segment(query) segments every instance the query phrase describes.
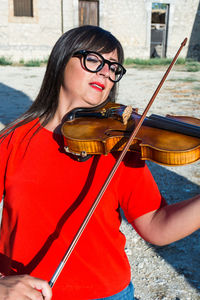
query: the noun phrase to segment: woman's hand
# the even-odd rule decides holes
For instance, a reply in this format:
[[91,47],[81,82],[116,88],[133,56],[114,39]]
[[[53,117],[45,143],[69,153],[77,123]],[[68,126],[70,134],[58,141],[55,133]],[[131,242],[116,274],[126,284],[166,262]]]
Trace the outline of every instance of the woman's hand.
[[46,300],[50,300],[52,296],[52,292],[48,282],[45,281],[28,275],[14,275],[12,276],[8,276],[0,279],[0,300],[41,300],[45,299]]

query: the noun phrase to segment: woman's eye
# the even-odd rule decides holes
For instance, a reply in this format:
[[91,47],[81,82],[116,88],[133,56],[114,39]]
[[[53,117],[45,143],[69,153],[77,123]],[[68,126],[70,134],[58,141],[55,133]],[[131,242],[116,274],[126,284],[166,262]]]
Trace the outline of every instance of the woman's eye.
[[112,65],[111,64],[110,69],[113,73],[116,73],[118,68],[117,67],[116,65]]
[[99,62],[99,59],[95,56],[93,56],[90,55],[89,57],[88,55],[86,59],[88,62],[97,63]]

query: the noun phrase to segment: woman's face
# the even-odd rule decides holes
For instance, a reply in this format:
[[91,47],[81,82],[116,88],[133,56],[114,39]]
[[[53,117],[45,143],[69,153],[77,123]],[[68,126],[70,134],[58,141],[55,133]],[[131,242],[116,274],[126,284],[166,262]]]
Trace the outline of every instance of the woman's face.
[[[84,67],[82,64],[82,59],[79,57],[72,57],[69,61],[65,69],[64,74],[64,79],[63,84],[60,91],[59,100],[59,104],[65,112],[65,113],[74,108],[79,107],[92,107],[100,104],[106,100],[114,84],[109,78],[110,72],[109,67],[106,63],[101,70],[96,73],[92,73],[84,69]],[[101,53],[104,58],[113,62],[114,61],[118,62],[117,49],[112,52],[103,54]]]

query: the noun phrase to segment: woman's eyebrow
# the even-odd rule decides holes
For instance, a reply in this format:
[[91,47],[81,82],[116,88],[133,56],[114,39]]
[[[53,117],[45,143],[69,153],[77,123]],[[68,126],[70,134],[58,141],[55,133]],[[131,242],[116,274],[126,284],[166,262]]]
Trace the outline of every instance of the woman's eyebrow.
[[[118,62],[118,59],[116,59],[112,57],[108,58],[107,60],[114,62]],[[106,58],[102,55],[106,53],[99,52],[104,58],[105,60]]]
[[[107,60],[115,62],[118,62],[118,60],[112,57],[108,58]],[[105,57],[104,59],[106,59]]]
[[111,61],[117,62],[119,61],[113,58],[108,59]]

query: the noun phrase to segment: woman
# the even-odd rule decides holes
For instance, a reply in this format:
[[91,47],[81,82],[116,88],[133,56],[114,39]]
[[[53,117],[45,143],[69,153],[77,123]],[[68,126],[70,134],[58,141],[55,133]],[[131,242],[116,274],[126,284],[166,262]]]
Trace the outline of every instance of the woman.
[[166,205],[147,167],[136,154],[127,154],[101,200],[96,210],[52,290],[47,283],[51,278],[115,162],[118,153],[94,156],[80,162],[74,157],[65,153],[60,127],[67,113],[78,107],[90,108],[115,99],[116,84],[126,72],[122,66],[123,58],[123,51],[120,43],[112,34],[98,27],[92,26],[83,26],[69,31],[60,38],[52,50],[40,92],[30,109],[20,118],[8,126],[2,133],[0,149],[0,192],[4,199],[4,205],[0,243],[0,271],[2,275],[0,282],[0,299],[60,299],[133,299],[133,287],[130,281],[130,267],[124,250],[125,238],[119,230],[121,219],[119,208],[123,209],[127,219],[146,241],[159,245],[167,244],[188,235],[199,227],[200,198],[198,197],[170,206]]

